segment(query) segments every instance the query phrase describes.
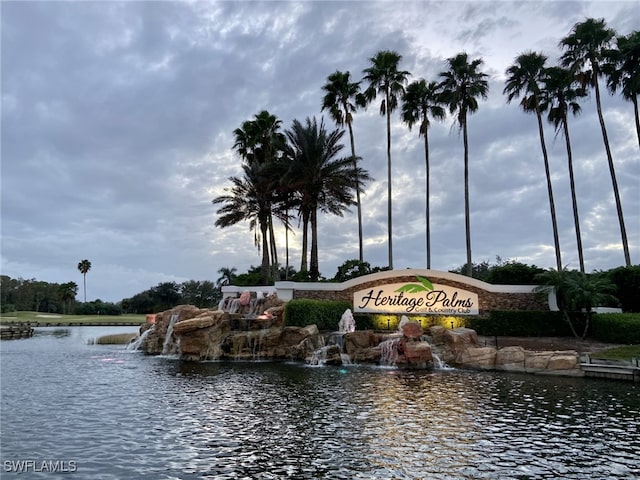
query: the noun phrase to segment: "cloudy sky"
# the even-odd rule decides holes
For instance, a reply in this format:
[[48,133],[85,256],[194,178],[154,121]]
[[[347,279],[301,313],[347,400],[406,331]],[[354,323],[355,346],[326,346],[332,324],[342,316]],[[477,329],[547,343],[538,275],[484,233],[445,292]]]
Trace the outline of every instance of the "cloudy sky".
[[[554,64],[560,53],[557,42],[586,17],[602,17],[621,35],[640,28],[637,2],[541,2],[461,1],[437,2],[295,2],[45,1],[1,2],[2,131],[2,192],[1,273],[16,278],[83,284],[77,265],[82,258],[93,262],[87,278],[87,300],[119,301],[165,281],[217,280],[220,267],[236,267],[240,273],[261,262],[247,223],[221,230],[215,227],[216,207],[210,201],[222,193],[229,176],[240,174],[240,161],[232,151],[234,129],[264,108],[279,117],[287,129],[293,120],[321,115],[322,85],[334,70],[349,70],[357,80],[377,50],[392,49],[404,55],[400,66],[417,79],[437,80],[447,58],[463,51],[483,59],[490,86],[489,97],[469,120],[472,251],[474,261],[516,260],[546,268],[555,267],[549,205],[535,116],[522,113],[517,102],[507,105],[503,93],[506,68],[525,50],[543,51]],[[610,178],[593,96],[584,102],[581,116],[570,120],[586,270],[607,269],[625,264]],[[432,176],[432,268],[444,270],[458,267],[466,261],[465,243],[462,139],[450,118],[430,130]],[[392,125],[394,267],[425,267],[424,164],[423,142],[402,124],[396,111]],[[374,178],[363,197],[365,260],[374,265],[387,265],[386,159],[385,122],[376,104],[354,116],[355,149]],[[640,160],[631,103],[604,93],[603,102],[624,212],[632,263],[640,263]],[[564,141],[546,126],[563,264],[578,268]],[[345,260],[358,257],[356,209],[342,217],[320,217],[320,272],[330,278]],[[291,238],[291,264],[299,269],[301,232]],[[280,256],[284,263],[284,235],[281,231]]]

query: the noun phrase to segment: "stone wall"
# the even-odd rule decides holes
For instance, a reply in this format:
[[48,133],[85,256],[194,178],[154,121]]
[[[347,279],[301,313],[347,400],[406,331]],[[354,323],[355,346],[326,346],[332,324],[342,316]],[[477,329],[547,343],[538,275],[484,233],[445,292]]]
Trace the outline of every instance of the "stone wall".
[[[465,290],[476,293],[478,297],[480,314],[485,314],[492,310],[535,310],[540,311],[549,310],[549,306],[546,301],[541,301],[532,291],[492,291],[482,287],[494,288],[499,287],[475,281],[466,284],[466,277],[453,274],[438,276],[436,272],[431,272],[427,275],[431,282]],[[298,299],[337,300],[353,302],[353,295],[356,291],[383,285],[390,283],[415,282],[415,275],[399,275],[394,277],[378,278],[347,286],[346,288],[340,288],[342,284],[337,284],[335,289],[326,288],[320,289],[313,288],[305,289],[305,283],[299,283],[293,291],[293,298]],[[450,277],[462,277],[460,282]]]

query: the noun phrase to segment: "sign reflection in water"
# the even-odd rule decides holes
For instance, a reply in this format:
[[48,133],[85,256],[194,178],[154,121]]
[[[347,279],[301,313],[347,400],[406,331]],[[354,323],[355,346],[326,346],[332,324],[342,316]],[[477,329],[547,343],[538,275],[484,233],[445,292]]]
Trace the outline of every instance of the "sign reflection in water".
[[[411,478],[499,478],[634,479],[640,476],[640,388],[632,383],[458,371],[434,373],[359,366],[344,368],[311,368],[300,364],[254,363],[187,363],[125,350],[123,346],[87,345],[87,339],[110,333],[123,333],[123,328],[101,330],[75,326],[65,336],[38,334],[30,339],[1,343],[2,418],[2,464],[23,460],[73,462],[79,478],[111,479],[298,478],[366,479]],[[50,478],[48,473],[31,471],[27,478]],[[13,474],[3,469],[1,478],[12,478]]]

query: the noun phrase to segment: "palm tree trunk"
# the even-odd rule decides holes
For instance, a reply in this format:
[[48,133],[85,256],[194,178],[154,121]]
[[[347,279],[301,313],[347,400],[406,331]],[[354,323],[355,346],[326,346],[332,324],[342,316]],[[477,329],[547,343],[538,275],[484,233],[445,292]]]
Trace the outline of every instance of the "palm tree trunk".
[[392,190],[391,167],[391,148],[390,117],[389,96],[388,87],[387,89],[385,102],[387,122],[387,148],[388,170],[388,257],[389,269],[393,271],[393,258],[392,235]]
[[285,280],[288,280],[289,268],[289,219],[289,211],[287,207],[286,212],[286,213],[285,213],[287,221],[286,220],[285,229],[285,251],[286,257],[285,276]]
[[[362,219],[361,198],[360,185],[358,177],[356,172],[356,192],[357,208],[358,224],[359,246],[359,260],[361,264],[364,261],[363,256],[363,230]],[[350,142],[353,161],[354,169],[357,173],[357,161],[355,151],[354,138],[353,133],[352,126],[351,122],[348,122],[348,126],[350,138]]]
[[542,150],[546,177],[549,200],[552,224],[557,267],[558,272],[562,270],[561,252],[560,249],[554,199],[547,152],[546,146],[544,138],[543,127],[541,114],[539,109],[536,104],[536,112],[538,124],[540,141]]
[[278,261],[276,240],[274,232],[273,223],[273,217],[270,213],[269,218],[269,239],[271,258],[272,277],[274,280],[279,280]]
[[304,272],[308,271],[307,261],[308,251],[308,233],[309,215],[307,211],[303,211],[302,218],[303,216],[303,226],[302,247],[302,251],[301,266],[300,271]]
[[311,216],[310,220],[311,226],[311,247],[310,270],[310,277],[312,281],[317,281],[319,277],[318,245],[318,235],[317,216],[317,212],[315,208],[311,212]]
[[630,267],[631,263],[629,250],[626,231],[624,223],[623,213],[615,172],[612,155],[610,150],[606,128],[602,112],[598,78],[596,78],[594,84],[595,82],[596,101],[597,111],[608,161],[618,216],[620,226],[622,243],[626,266]]
[[472,277],[473,270],[472,265],[471,243],[470,230],[470,219],[469,196],[469,179],[468,156],[468,142],[467,129],[466,112],[463,118],[463,134],[464,156],[464,172],[465,214],[465,228],[466,242],[467,264],[467,276]]
[[426,262],[427,270],[431,268],[430,234],[430,175],[429,160],[428,137],[428,128],[425,128],[424,133],[425,161],[425,188],[426,195],[425,198],[425,209],[426,231],[426,256],[427,264]]
[[636,95],[632,95],[631,99],[634,107],[634,112],[636,131],[638,139],[639,146],[640,148],[640,118],[638,108],[638,102],[637,97]]
[[585,274],[583,252],[580,228],[577,202],[573,170],[572,159],[572,152],[566,115],[563,121],[564,134],[567,152],[569,177],[570,179],[570,185],[574,218],[574,223],[576,234],[577,247],[579,259],[580,272]]
[[260,226],[262,238],[262,256],[261,273],[263,281],[265,285],[269,285],[271,277],[270,272],[270,261],[268,229],[267,219],[263,218],[260,222]]
[[84,303],[86,303],[86,273],[84,273],[83,276],[83,283],[84,299]]

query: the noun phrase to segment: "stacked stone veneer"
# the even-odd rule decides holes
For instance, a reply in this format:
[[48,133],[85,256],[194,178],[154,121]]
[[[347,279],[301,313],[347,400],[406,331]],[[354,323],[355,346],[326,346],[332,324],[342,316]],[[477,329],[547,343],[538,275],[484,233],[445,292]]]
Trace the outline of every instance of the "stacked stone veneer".
[[483,282],[460,275],[441,271],[408,269],[388,272],[382,272],[357,278],[341,284],[316,283],[276,282],[279,298],[286,298],[288,291],[290,299],[308,299],[353,301],[354,292],[391,283],[407,283],[416,282],[416,274],[429,279],[432,283],[446,285],[478,294],[479,312],[482,316],[492,310],[549,310],[549,305],[532,292],[534,286],[516,286],[494,285]]

